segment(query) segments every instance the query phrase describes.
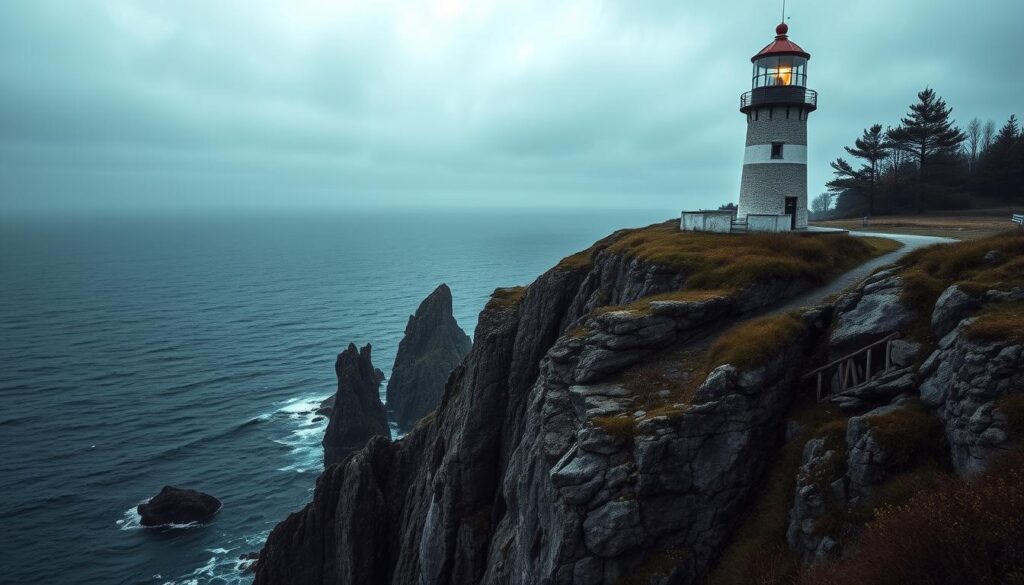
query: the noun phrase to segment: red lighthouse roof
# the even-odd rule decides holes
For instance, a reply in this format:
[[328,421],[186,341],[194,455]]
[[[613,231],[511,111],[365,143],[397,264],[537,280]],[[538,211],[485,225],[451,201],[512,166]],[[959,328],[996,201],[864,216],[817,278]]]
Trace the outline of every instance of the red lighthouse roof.
[[788,26],[784,23],[780,23],[776,28],[776,36],[774,41],[765,47],[756,55],[750,60],[754,61],[765,56],[776,55],[794,55],[809,59],[811,56],[795,43],[789,40],[787,35],[788,31]]

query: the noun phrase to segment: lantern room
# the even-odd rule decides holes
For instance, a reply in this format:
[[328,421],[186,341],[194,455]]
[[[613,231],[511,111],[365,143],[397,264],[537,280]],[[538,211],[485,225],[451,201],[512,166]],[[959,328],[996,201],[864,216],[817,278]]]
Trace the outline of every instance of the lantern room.
[[810,55],[795,43],[788,39],[788,25],[781,23],[776,28],[776,37],[774,41],[765,47],[751,59],[753,63],[753,77],[752,88],[775,86],[791,86],[806,87],[806,68]]
[[799,46],[788,38],[788,25],[781,23],[776,28],[776,39],[751,58],[753,68],[751,90],[743,95],[741,101],[741,111],[746,112],[749,107],[763,105],[798,105],[809,111],[816,109],[816,93],[807,89],[807,65],[810,55]]

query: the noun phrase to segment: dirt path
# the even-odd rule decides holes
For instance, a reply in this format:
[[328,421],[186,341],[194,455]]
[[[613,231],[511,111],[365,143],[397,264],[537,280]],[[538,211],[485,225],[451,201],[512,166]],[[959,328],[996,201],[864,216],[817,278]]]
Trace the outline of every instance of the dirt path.
[[917,249],[935,244],[950,243],[958,240],[944,237],[870,232],[851,232],[851,236],[868,236],[886,238],[898,241],[904,244],[902,248],[871,260],[847,272],[842,274],[832,281],[822,286],[806,292],[764,312],[764,314],[775,314],[785,312],[802,307],[816,304],[832,294],[838,293],[852,286],[879,268],[895,262],[908,253]]

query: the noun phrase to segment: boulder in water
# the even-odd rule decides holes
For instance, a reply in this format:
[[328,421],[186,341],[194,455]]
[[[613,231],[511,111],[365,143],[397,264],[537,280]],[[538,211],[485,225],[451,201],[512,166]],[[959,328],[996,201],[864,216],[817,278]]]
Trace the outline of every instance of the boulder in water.
[[182,525],[197,522],[204,522],[210,519],[218,512],[222,505],[218,499],[210,495],[198,491],[165,486],[157,495],[137,507],[142,526],[154,526],[176,524]]

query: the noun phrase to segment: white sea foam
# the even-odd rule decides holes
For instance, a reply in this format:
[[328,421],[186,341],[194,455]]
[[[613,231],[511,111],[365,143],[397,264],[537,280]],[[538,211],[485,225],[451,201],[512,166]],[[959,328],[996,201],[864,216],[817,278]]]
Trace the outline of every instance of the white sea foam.
[[296,397],[280,403],[280,407],[276,410],[276,414],[286,416],[294,426],[289,434],[279,439],[275,439],[274,442],[289,447],[292,463],[277,469],[278,471],[299,473],[322,469],[322,446],[321,441],[328,422],[326,417],[315,412],[327,397],[322,395]]
[[141,517],[137,510],[137,506],[149,502],[149,497],[124,512],[123,517],[115,522],[121,530],[134,530],[142,528],[141,521]]
[[224,547],[205,549],[211,556],[203,565],[184,575],[175,580],[164,581],[163,585],[198,585],[212,583],[227,585],[242,585],[251,583],[252,578],[251,574],[246,574],[242,571],[255,560],[249,559],[244,560],[239,557],[246,551],[258,550],[266,541],[270,531],[265,531],[242,538],[243,545],[228,548]]

